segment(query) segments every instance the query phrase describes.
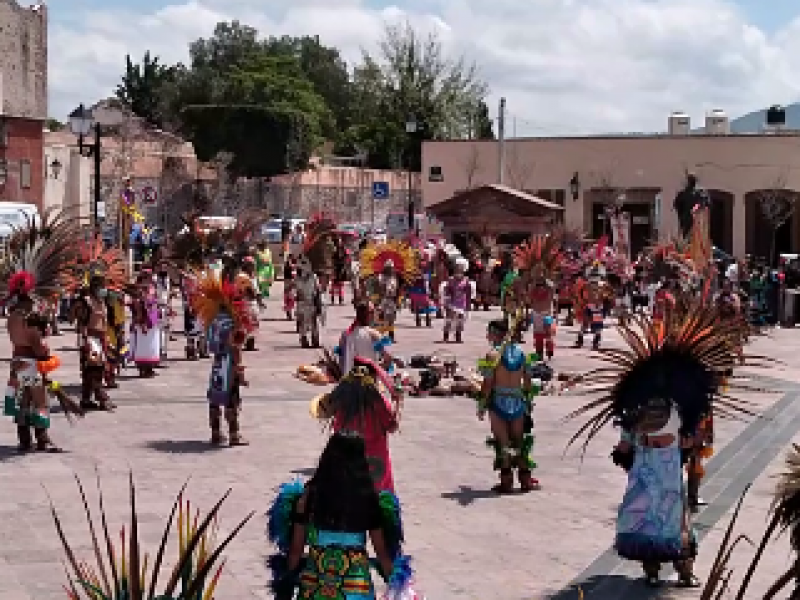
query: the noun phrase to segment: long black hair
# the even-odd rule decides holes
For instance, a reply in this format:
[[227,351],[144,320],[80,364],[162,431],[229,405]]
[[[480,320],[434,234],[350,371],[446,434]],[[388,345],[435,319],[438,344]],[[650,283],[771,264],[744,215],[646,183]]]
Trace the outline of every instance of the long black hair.
[[379,385],[379,377],[374,366],[356,357],[351,372],[345,375],[328,395],[328,404],[341,427],[363,432],[368,426],[375,428],[376,433],[380,432],[381,426],[385,419],[386,404]]
[[374,486],[366,456],[365,440],[358,435],[337,433],[331,436],[320,457],[316,472],[308,483],[310,520],[317,529],[343,532],[365,532],[380,526],[379,498]]

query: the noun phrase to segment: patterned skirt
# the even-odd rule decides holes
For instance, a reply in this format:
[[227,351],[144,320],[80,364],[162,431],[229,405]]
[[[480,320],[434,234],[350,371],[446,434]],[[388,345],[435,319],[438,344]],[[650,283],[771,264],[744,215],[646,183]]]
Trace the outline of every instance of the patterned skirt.
[[298,598],[305,600],[374,600],[376,596],[370,573],[370,564],[365,546],[312,545],[309,549],[306,565],[300,576],[300,589]]

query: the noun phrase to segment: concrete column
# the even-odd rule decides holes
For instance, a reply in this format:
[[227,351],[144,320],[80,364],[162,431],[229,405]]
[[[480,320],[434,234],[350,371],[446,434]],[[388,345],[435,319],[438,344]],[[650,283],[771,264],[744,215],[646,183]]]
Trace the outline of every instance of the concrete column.
[[564,224],[567,229],[574,230],[574,229],[582,231],[587,230],[590,234],[591,230],[590,226],[588,229],[584,220],[585,211],[584,204],[588,200],[582,191],[577,201],[572,199],[572,194],[568,192],[565,197],[564,214]]
[[661,197],[658,230],[659,242],[667,242],[678,234],[679,230],[677,214],[673,206],[675,198],[679,190],[675,187],[663,187],[660,192]]
[[747,228],[746,217],[746,207],[745,194],[740,193],[734,195],[733,201],[732,232],[732,253],[736,258],[743,259],[746,253],[746,232]]

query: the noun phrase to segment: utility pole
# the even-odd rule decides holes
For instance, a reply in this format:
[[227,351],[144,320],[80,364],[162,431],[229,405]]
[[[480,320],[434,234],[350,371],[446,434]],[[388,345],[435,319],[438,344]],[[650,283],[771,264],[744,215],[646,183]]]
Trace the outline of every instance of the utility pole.
[[498,184],[504,185],[506,156],[505,155],[505,121],[506,99],[501,97],[499,105],[498,122],[498,141],[499,147],[498,178]]

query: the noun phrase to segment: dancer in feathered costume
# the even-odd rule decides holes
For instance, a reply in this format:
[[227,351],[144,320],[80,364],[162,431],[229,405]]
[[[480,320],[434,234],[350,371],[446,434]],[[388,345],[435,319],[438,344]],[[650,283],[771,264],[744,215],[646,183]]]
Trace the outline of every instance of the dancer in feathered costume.
[[539,358],[535,355],[526,355],[519,341],[525,324],[525,313],[521,308],[512,319],[492,321],[488,326],[487,338],[493,348],[477,365],[484,379],[481,389],[476,398],[478,402],[478,418],[483,420],[488,410],[493,437],[487,438],[487,445],[495,450],[494,469],[500,473],[500,482],[494,489],[500,493],[511,493],[514,488],[514,471],[516,467],[521,490],[527,492],[540,488],[538,480],[532,477],[532,470],[537,466],[531,457],[533,445],[532,424],[533,400],[539,390],[532,380],[532,370]]
[[[218,542],[218,513],[230,490],[204,515],[190,509],[190,502],[184,499],[185,483],[176,498],[151,567],[148,552],[142,552],[142,541],[140,537],[140,516],[137,510],[135,484],[131,473],[129,486],[130,508],[131,515],[128,527],[121,527],[121,541],[119,545],[113,542],[108,526],[108,519],[103,501],[103,493],[98,479],[99,512],[101,518],[96,522],[87,501],[84,486],[76,476],[79,494],[87,515],[89,536],[93,543],[95,566],[81,559],[66,537],[63,524],[51,501],[50,511],[66,557],[64,564],[67,580],[64,589],[69,600],[159,600],[212,599],[225,565],[224,559],[219,563],[225,549],[251,518],[253,513],[246,516],[223,541]],[[177,560],[170,569],[163,562],[176,513],[177,517]],[[160,578],[164,572],[171,574],[165,583]]]
[[[193,301],[193,308],[206,329],[209,348],[213,358],[207,394],[209,402],[209,422],[211,430],[211,444],[222,445],[227,442],[232,446],[248,445],[240,432],[240,418],[242,406],[241,388],[248,385],[245,375],[245,367],[242,361],[242,347],[248,334],[252,329],[249,310],[235,285],[228,279],[219,277],[207,272],[200,277]],[[222,421],[223,415],[228,425],[229,439],[222,432]]]
[[681,320],[670,319],[663,329],[647,318],[634,318],[633,324],[619,329],[630,350],[608,350],[602,357],[610,365],[588,373],[579,380],[603,395],[570,414],[568,420],[587,414],[593,415],[568,442],[569,446],[585,434],[584,450],[593,437],[606,425],[613,422],[622,428],[621,440],[612,454],[613,461],[628,471],[628,484],[618,515],[615,549],[624,558],[641,562],[649,585],[658,585],[660,565],[665,562],[673,562],[683,586],[694,586],[698,583],[692,569],[697,550],[682,472],[684,449],[692,447],[699,424],[712,411],[725,417],[751,413],[745,403],[721,391],[724,379],[737,363],[735,340],[739,334],[738,327],[721,319],[715,309],[696,301]]
[[450,334],[454,330],[456,343],[461,343],[465,325],[472,307],[472,300],[474,296],[473,282],[466,275],[469,264],[462,256],[454,261],[454,273],[442,286],[441,296],[445,314],[445,321],[443,329],[443,342],[449,342]]
[[255,260],[248,255],[241,258],[234,281],[239,295],[242,299],[249,312],[248,320],[251,325],[244,344],[244,350],[253,352],[256,348],[256,336],[260,326],[260,314],[258,284],[256,273],[256,265]]
[[312,399],[310,410],[312,416],[325,422],[333,432],[354,432],[364,438],[372,476],[376,489],[394,492],[394,481],[388,441],[388,435],[398,430],[403,391],[380,365],[365,357],[356,355],[351,370],[345,374],[332,391]]
[[259,295],[263,299],[269,298],[270,294],[270,289],[275,280],[275,268],[271,251],[267,246],[266,242],[262,240],[258,242],[256,246],[257,250],[255,254],[256,269]]
[[325,319],[325,309],[322,299],[323,289],[320,281],[313,269],[312,263],[307,256],[301,255],[296,262],[296,276],[293,283],[294,292],[297,300],[296,318],[297,330],[300,335],[300,343],[302,348],[319,347],[320,341],[320,327],[324,325]]
[[51,220],[45,218],[46,230],[32,223],[20,238],[18,247],[6,257],[0,276],[0,290],[5,296],[4,303],[8,310],[7,328],[12,347],[11,370],[4,402],[4,414],[13,418],[16,424],[20,452],[33,450],[56,452],[60,450],[49,437],[50,419],[48,391],[56,396],[66,413],[84,414],[82,410],[64,394],[57,382],[48,380],[48,375],[60,365],[60,359],[52,354],[44,340],[48,319],[39,309],[52,302],[62,290],[63,281],[75,257],[75,241],[82,234],[78,222],[58,217]]
[[561,241],[556,234],[533,236],[530,240],[515,248],[515,265],[522,278],[524,289],[524,298],[534,335],[535,350],[539,357],[551,359],[554,355],[556,322],[553,315],[555,288],[555,281],[561,260]]
[[158,299],[155,290],[152,272],[148,269],[143,269],[137,277],[135,288],[132,290],[131,313],[131,340],[133,360],[141,377],[155,377],[155,367],[161,363],[161,335],[159,321]]
[[[404,555],[402,549],[404,539],[400,503],[397,497],[389,491],[376,491],[371,481],[369,460],[363,438],[353,434],[333,434],[321,455],[314,475],[305,485],[298,480],[283,485],[268,512],[268,537],[279,549],[269,560],[273,571],[272,590],[277,600],[291,600],[296,597],[309,600],[346,599],[375,600],[378,596],[370,574],[373,567],[387,583],[386,591],[379,597],[385,600],[416,600],[420,598],[413,588],[413,573],[410,567],[410,557]],[[368,539],[376,555],[375,559],[369,558]]]
[[312,216],[305,224],[305,239],[303,244],[302,253],[310,262],[311,268],[319,283],[319,288],[323,294],[327,291],[334,273],[334,257],[336,249],[337,227],[335,219],[330,215],[323,213],[319,213]]
[[168,357],[168,348],[169,342],[172,338],[171,319],[175,315],[171,305],[173,296],[173,290],[172,273],[174,269],[170,263],[165,260],[159,260],[156,266],[154,285],[158,308],[160,341],[160,351],[161,359],[164,360]]
[[371,244],[362,250],[359,258],[360,276],[376,311],[376,328],[394,341],[395,337],[394,326],[403,289],[417,280],[420,275],[420,253],[403,241],[390,241],[383,244]]
[[101,239],[95,238],[78,245],[79,253],[66,289],[75,295],[72,312],[80,338],[81,360],[81,405],[88,410],[110,410],[114,407],[103,387],[104,380],[108,381],[109,373],[117,370],[121,340],[115,335],[114,340],[109,339],[109,329],[120,327],[118,311],[112,314],[112,306],[107,295],[112,291],[120,296],[127,285],[127,273],[123,254],[118,248],[106,249]]
[[338,345],[334,350],[334,354],[339,357],[339,373],[348,374],[355,364],[356,359],[366,359],[376,364],[385,365],[388,369],[391,364],[391,358],[386,349],[392,344],[391,340],[372,327],[374,316],[374,310],[370,302],[364,301],[356,304],[356,316],[354,321],[342,334]]

